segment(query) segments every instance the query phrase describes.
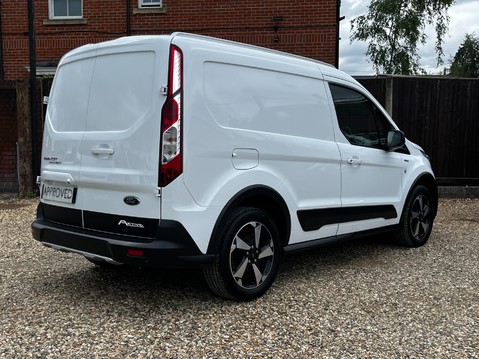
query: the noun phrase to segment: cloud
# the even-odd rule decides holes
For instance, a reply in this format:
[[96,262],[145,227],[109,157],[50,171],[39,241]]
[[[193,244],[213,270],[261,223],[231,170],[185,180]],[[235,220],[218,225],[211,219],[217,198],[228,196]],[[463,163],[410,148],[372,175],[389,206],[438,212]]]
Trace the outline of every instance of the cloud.
[[450,13],[449,34],[449,38],[445,40],[444,48],[446,57],[453,57],[465,37],[466,33],[470,34],[475,32],[478,37],[479,35],[479,23],[476,18],[479,14],[479,0],[464,0],[462,1],[457,1],[457,4],[452,6],[449,15]]

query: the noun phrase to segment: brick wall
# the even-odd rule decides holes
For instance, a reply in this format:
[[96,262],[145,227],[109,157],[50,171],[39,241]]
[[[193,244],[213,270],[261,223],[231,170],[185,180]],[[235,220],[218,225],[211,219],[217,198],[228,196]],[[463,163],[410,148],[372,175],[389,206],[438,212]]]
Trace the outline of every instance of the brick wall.
[[[184,31],[219,37],[272,48],[313,58],[335,64],[336,26],[336,0],[313,1],[299,0],[294,1],[288,0],[241,1],[225,0],[221,1],[203,0],[163,0],[164,8],[161,13],[139,12],[137,0],[131,0],[130,15],[130,27],[132,35],[143,34],[163,34],[178,31]],[[127,34],[126,0],[83,0],[83,16],[85,23],[81,24],[75,23],[63,24],[57,21],[48,21],[48,0],[35,0],[36,61],[58,61],[64,53],[83,44],[97,42],[119,37]],[[2,2],[2,28],[4,57],[5,79],[28,78],[28,24],[27,1],[10,0]],[[275,16],[283,17],[282,21],[273,22]],[[274,30],[274,24],[278,25],[277,31]]]
[[0,89],[0,192],[11,191],[18,191],[17,166],[17,152],[16,148],[17,130],[16,96],[16,90],[14,89]]
[[[183,31],[228,39],[258,45],[309,57],[335,64],[336,26],[336,0],[311,1],[299,0],[266,0],[262,1],[240,0],[163,0],[163,9],[150,11],[138,10],[138,0],[130,0],[130,7],[127,11],[127,0],[83,0],[83,19],[72,21],[49,20],[48,0],[35,0],[36,62],[56,62],[68,51],[81,45],[103,41],[127,35],[129,29],[131,35],[156,34],[167,34],[177,31]],[[17,81],[13,89],[0,88],[0,191],[10,190],[24,192],[33,188],[31,157],[31,130],[28,95],[28,81]],[[1,29],[3,53],[4,80],[25,80],[29,78],[28,17],[28,2],[24,0],[1,0]],[[20,177],[17,181],[16,146],[18,141]],[[127,12],[130,16],[130,27],[127,23]],[[274,21],[273,17],[282,17],[281,21]]]

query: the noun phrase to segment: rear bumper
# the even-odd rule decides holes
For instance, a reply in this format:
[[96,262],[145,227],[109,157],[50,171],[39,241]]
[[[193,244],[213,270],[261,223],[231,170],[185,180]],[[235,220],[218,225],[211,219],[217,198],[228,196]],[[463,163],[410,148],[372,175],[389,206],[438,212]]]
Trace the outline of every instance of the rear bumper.
[[198,248],[186,229],[178,221],[164,220],[160,221],[155,239],[149,240],[141,238],[98,232],[75,227],[58,224],[44,219],[40,204],[37,213],[37,218],[31,225],[33,238],[47,246],[61,251],[77,253],[94,260],[137,266],[162,267],[195,267],[211,263],[214,259],[214,255],[203,254]]

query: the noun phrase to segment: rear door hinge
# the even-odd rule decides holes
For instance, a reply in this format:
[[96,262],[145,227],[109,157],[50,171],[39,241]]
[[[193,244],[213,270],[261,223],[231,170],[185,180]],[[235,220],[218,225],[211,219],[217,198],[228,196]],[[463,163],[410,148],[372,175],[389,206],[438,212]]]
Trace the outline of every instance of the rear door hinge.
[[160,90],[160,94],[166,96],[167,94],[168,89],[167,86],[161,86]]
[[161,189],[162,188],[158,187],[154,190],[154,192],[157,197],[161,197]]

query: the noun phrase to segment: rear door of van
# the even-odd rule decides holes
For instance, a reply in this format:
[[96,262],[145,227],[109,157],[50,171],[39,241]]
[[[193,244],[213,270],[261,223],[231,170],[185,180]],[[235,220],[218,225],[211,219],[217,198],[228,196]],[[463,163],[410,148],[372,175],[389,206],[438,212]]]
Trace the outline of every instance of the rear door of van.
[[[98,231],[143,237],[155,237],[160,215],[160,200],[155,191],[158,185],[159,141],[161,109],[164,99],[160,91],[162,84],[166,83],[169,44],[165,37],[164,42],[158,39],[154,41],[150,39],[136,40],[123,39],[78,50],[63,60],[58,69],[50,98],[46,122],[42,166],[42,198],[47,218],[61,223],[79,226]],[[66,195],[57,195],[71,193],[71,199]],[[59,207],[70,210],[58,210]]]

